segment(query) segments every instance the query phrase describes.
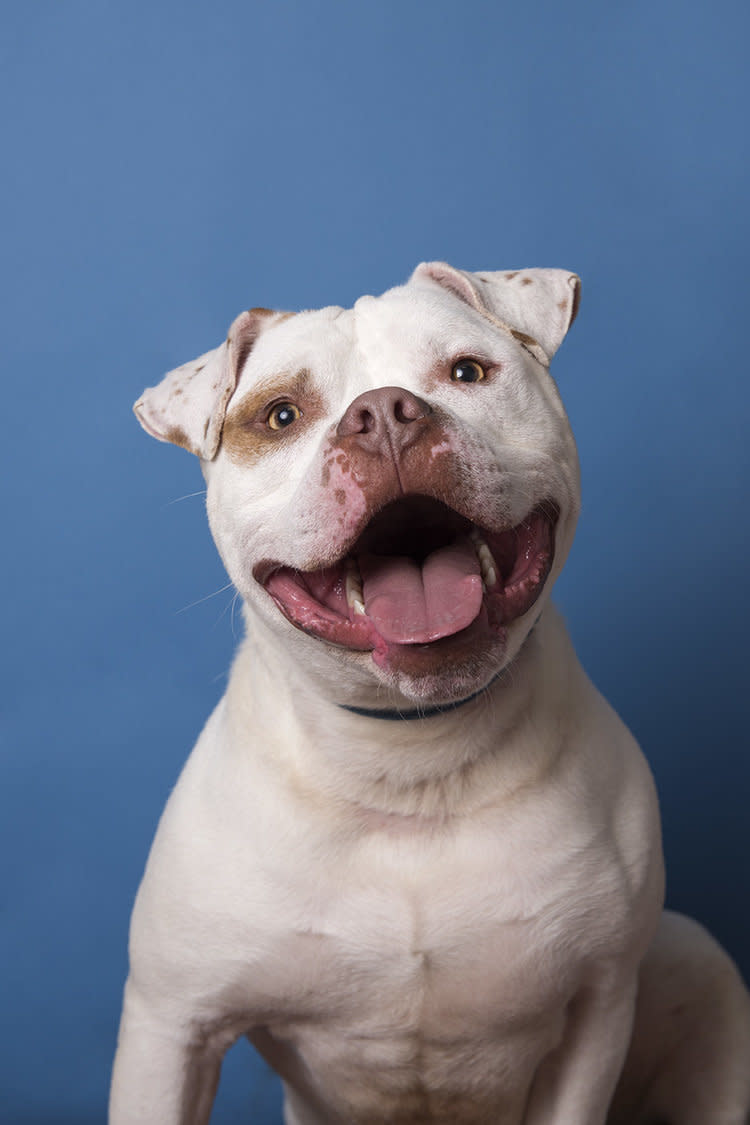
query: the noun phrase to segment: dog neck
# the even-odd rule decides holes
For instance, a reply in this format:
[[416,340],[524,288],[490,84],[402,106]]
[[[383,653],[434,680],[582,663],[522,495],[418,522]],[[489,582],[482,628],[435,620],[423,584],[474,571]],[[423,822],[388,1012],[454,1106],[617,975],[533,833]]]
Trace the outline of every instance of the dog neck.
[[534,634],[530,636],[511,665],[480,693],[429,714],[414,707],[411,721],[383,721],[384,713],[401,711],[392,707],[369,715],[370,709],[321,697],[303,668],[290,666],[283,649],[246,641],[238,653],[227,695],[227,718],[231,726],[229,737],[242,754],[261,755],[279,783],[317,804],[364,809],[380,814],[442,819],[467,812],[486,801],[488,777],[496,797],[499,783],[507,796],[529,784],[545,770],[557,754],[554,746],[540,746],[532,731],[530,716],[547,710],[564,711],[570,688],[548,668],[551,660],[561,667],[559,645],[569,646],[564,626],[554,612],[545,611]]

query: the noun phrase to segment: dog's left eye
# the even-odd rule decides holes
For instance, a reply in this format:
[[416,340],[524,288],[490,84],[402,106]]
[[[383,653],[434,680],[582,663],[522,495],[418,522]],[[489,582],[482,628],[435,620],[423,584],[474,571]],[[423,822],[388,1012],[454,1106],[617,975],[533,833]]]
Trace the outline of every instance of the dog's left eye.
[[275,405],[268,414],[267,421],[267,425],[273,430],[277,431],[286,428],[301,418],[302,412],[295,404],[288,402],[283,402]]
[[460,383],[476,383],[486,378],[486,373],[483,367],[475,360],[467,358],[463,358],[454,363],[451,372],[451,380]]

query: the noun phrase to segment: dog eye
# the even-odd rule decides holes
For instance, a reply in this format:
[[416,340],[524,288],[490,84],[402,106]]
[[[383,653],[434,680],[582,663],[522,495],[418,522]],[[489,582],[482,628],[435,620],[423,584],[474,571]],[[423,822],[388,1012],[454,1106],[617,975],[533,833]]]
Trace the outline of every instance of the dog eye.
[[267,418],[267,425],[273,430],[277,431],[285,428],[291,425],[298,420],[302,416],[302,412],[295,404],[288,402],[283,402],[275,405],[271,410]]
[[475,383],[483,380],[487,377],[484,368],[475,360],[466,358],[458,360],[453,366],[450,377],[452,381],[460,383]]

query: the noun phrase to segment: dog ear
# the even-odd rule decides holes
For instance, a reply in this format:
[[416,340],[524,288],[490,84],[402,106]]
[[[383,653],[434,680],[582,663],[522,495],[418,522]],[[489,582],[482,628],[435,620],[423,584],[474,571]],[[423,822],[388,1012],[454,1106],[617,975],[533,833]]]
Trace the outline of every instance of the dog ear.
[[430,280],[448,289],[491,321],[507,330],[543,365],[548,366],[577,314],[580,298],[580,279],[574,274],[560,269],[531,269],[516,271],[481,272],[475,273],[459,270],[441,261],[419,264],[410,280]]
[[206,460],[212,460],[218,451],[227,405],[235,389],[245,361],[256,340],[265,327],[282,314],[264,308],[254,308],[239,315],[231,325],[227,338],[220,346],[169,372],[157,386],[145,390],[133,408],[138,420],[146,431],[159,440],[176,444]]

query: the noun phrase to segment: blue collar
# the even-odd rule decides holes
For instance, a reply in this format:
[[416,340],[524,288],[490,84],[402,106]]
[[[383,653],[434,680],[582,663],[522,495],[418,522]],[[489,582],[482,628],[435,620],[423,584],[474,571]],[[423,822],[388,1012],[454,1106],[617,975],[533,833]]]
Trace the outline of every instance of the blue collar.
[[424,708],[417,708],[409,710],[365,708],[341,704],[340,708],[353,714],[368,718],[384,719],[389,721],[412,720],[418,720],[450,714],[466,704],[476,699],[485,692],[513,667],[524,649],[530,637],[535,630],[540,619],[538,616],[523,642],[519,651],[511,663],[504,667],[482,688],[463,699],[443,704],[438,704]]
[[409,720],[419,720],[452,713],[461,707],[482,695],[508,670],[504,668],[484,687],[461,700],[411,710],[363,708],[340,704],[341,709],[363,717],[381,719],[390,721]]

